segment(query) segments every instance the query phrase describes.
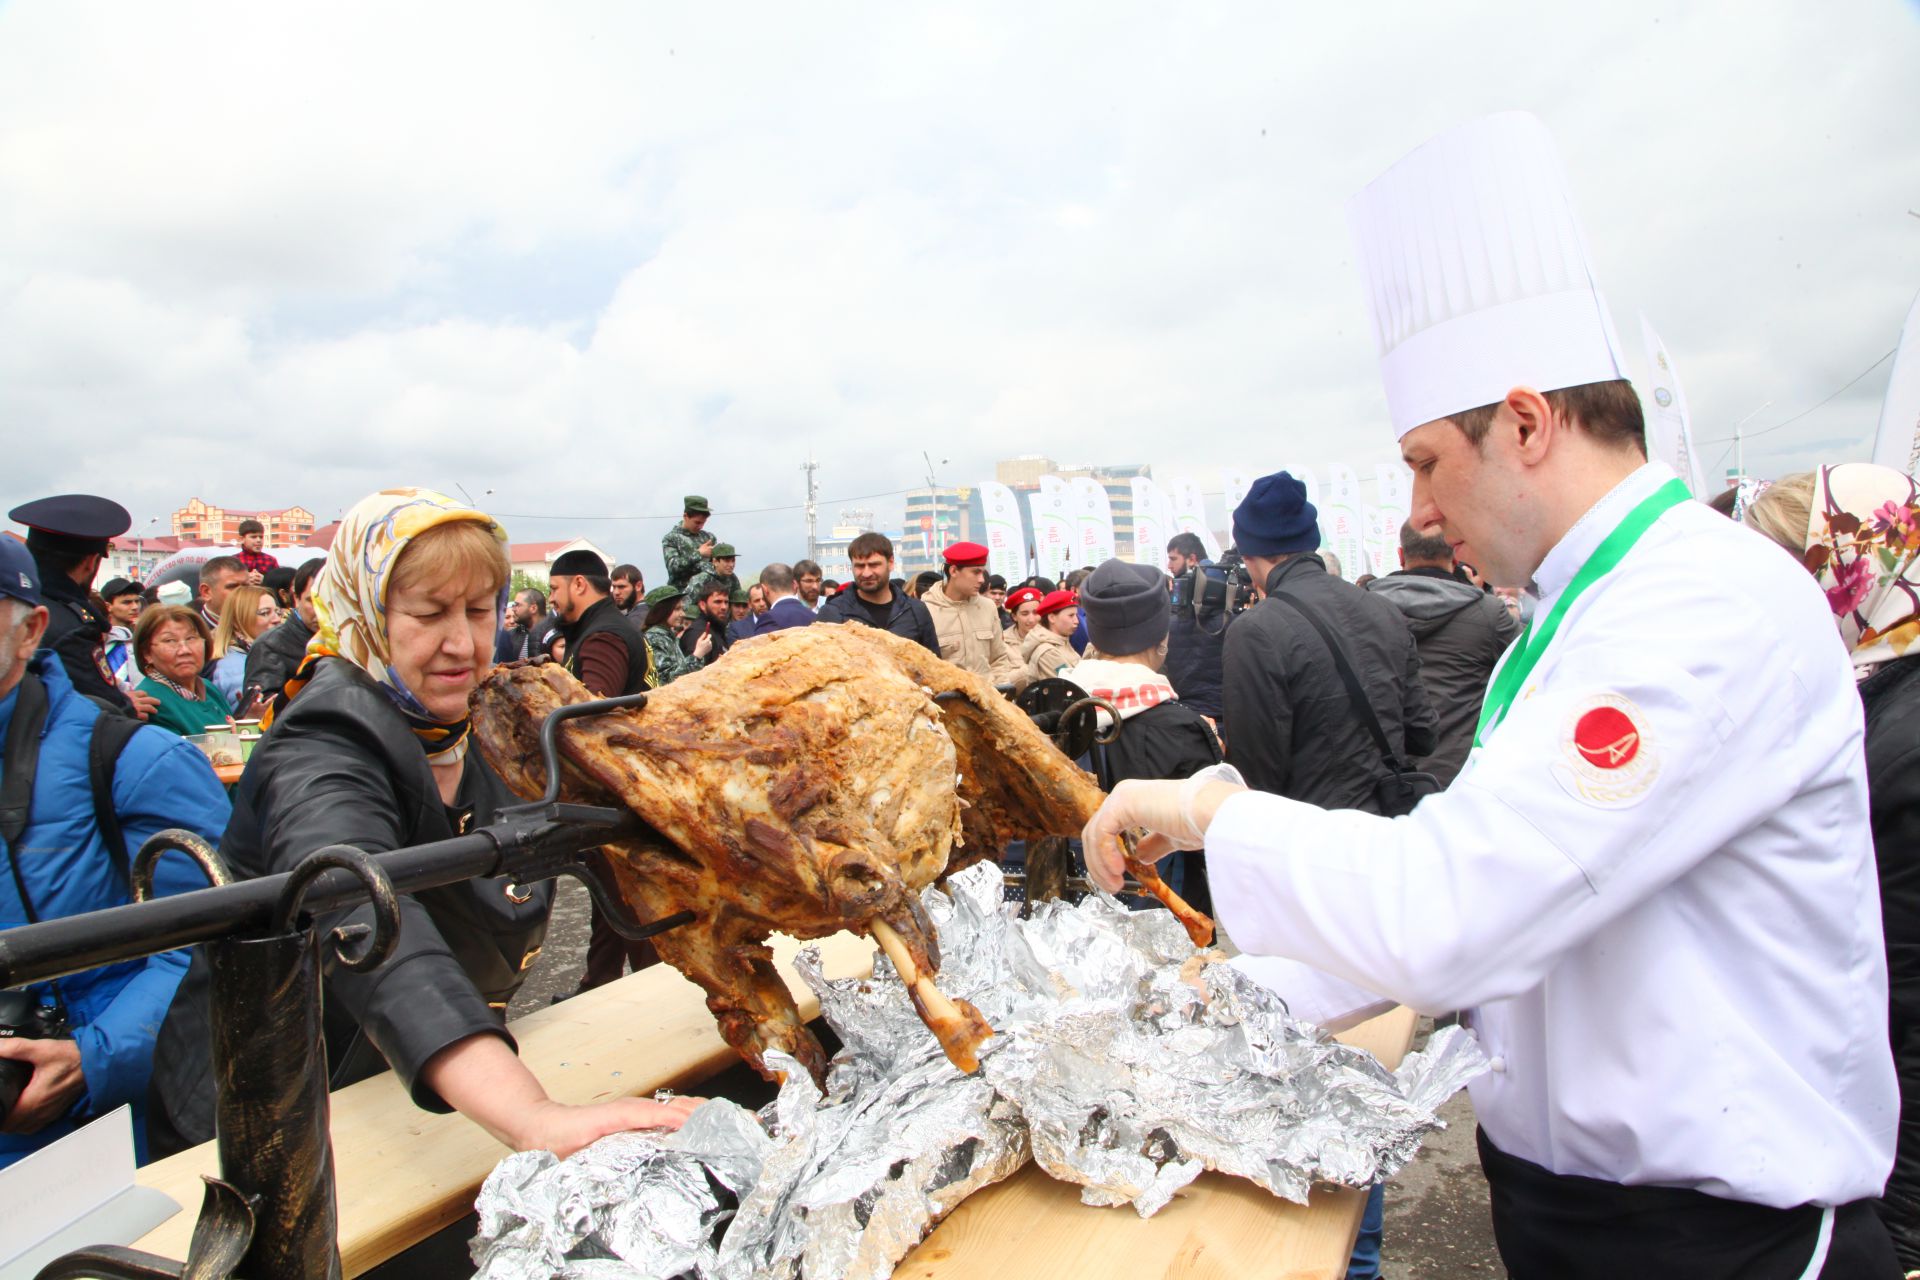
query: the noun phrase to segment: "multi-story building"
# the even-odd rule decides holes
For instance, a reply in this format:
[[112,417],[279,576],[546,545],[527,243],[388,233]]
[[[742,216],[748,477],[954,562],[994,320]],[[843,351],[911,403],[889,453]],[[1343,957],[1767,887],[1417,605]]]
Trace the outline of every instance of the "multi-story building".
[[913,489],[906,494],[902,534],[894,539],[899,572],[907,576],[928,570],[939,570],[942,564],[941,551],[952,542],[974,540],[974,531],[984,527],[979,495],[974,488],[942,487]]
[[315,529],[313,513],[300,506],[268,510],[240,510],[213,506],[194,496],[183,508],[171,513],[172,534],[182,539],[221,545],[234,545],[238,539],[238,527],[244,520],[259,520],[264,527],[267,547],[299,547],[305,545]]

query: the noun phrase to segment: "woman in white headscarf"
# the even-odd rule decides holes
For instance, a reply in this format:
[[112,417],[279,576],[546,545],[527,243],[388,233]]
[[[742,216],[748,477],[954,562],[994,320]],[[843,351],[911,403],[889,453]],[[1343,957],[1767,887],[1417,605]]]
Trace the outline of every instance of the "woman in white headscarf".
[[1920,492],[1911,476],[1874,464],[1844,464],[1792,476],[1741,498],[1739,517],[1789,550],[1818,577],[1854,666],[1865,717],[1870,806],[1888,958],[1891,1038],[1904,1103],[1894,1169],[1879,1207],[1905,1271],[1920,1269],[1920,509]]

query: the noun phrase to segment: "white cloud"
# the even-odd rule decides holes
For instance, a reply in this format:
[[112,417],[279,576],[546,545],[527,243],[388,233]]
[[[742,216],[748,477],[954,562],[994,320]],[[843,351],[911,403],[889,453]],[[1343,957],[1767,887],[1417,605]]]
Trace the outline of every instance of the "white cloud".
[[[1909,77],[1920,48],[1913,6],[1859,5],[1773,14],[1747,6],[1445,9],[1411,3],[1291,16],[1271,6],[774,7],[122,4],[43,0],[0,8],[0,420],[14,445],[0,500],[92,486],[157,515],[194,493],[238,506],[300,502],[325,514],[387,483],[462,484],[500,511],[563,517],[509,522],[523,538],[585,533],[652,568],[662,523],[588,524],[582,515],[671,513],[684,492],[706,492],[723,512],[797,502],[806,449],[817,450],[829,498],[917,484],[926,448],[948,482],[985,476],[994,458],[1033,452],[1089,461],[1189,460],[1198,468],[1383,456],[1389,444],[1343,214],[1346,196],[1426,135],[1475,113],[1519,104],[1541,113],[1560,139],[1616,316],[1646,310],[1674,352],[1705,439],[1772,399],[1756,429],[1813,404],[1890,346],[1920,272]],[[1750,464],[1781,469],[1865,440],[1885,378],[1871,377],[1823,410],[1754,444]],[[799,520],[793,513],[719,521],[753,560],[798,554]]]

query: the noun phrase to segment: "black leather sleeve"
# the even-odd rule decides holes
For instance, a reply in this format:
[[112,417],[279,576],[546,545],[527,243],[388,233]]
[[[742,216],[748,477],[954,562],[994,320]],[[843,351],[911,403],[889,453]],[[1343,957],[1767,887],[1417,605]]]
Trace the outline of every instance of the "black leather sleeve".
[[[258,763],[265,767],[249,798],[260,823],[262,865],[248,869],[257,875],[291,871],[305,856],[328,845],[346,844],[372,853],[409,844],[410,819],[427,804],[440,805],[439,795],[425,796],[411,783],[410,771],[391,770],[377,748],[351,720],[307,716],[297,742],[283,742]],[[402,1080],[417,1105],[437,1112],[451,1108],[418,1080],[420,1070],[435,1053],[470,1035],[491,1034],[513,1041],[457,961],[426,909],[411,895],[400,895],[401,931],[391,957],[370,974],[347,971],[327,952],[325,996],[354,1018]],[[321,920],[322,935],[341,924],[372,924],[371,907],[362,907]]]

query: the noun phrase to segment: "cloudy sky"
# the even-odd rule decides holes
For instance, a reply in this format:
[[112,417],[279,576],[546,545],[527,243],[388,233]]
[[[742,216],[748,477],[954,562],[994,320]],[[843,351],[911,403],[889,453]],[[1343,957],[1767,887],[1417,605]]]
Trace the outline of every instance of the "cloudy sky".
[[1633,351],[1643,310],[1673,351],[1709,462],[1744,417],[1759,474],[1867,453],[1888,365],[1802,416],[1892,348],[1920,278],[1920,3],[1872,0],[1764,12],[1753,4],[1470,5],[1079,5],[251,4],[15,0],[0,8],[0,506],[55,491],[104,491],[147,522],[196,495],[234,507],[309,506],[324,520],[373,489],[401,482],[466,488],[522,541],[585,534],[657,576],[659,537],[687,491],[706,493],[748,562],[799,555],[800,495],[807,450],[819,457],[824,525],[843,504],[898,514],[898,492],[925,482],[924,449],[943,483],[972,483],[1007,456],[1250,468],[1388,457],[1391,444],[1342,208],[1348,196],[1426,136],[1490,109],[1530,108],[1557,133],[1611,306]]

